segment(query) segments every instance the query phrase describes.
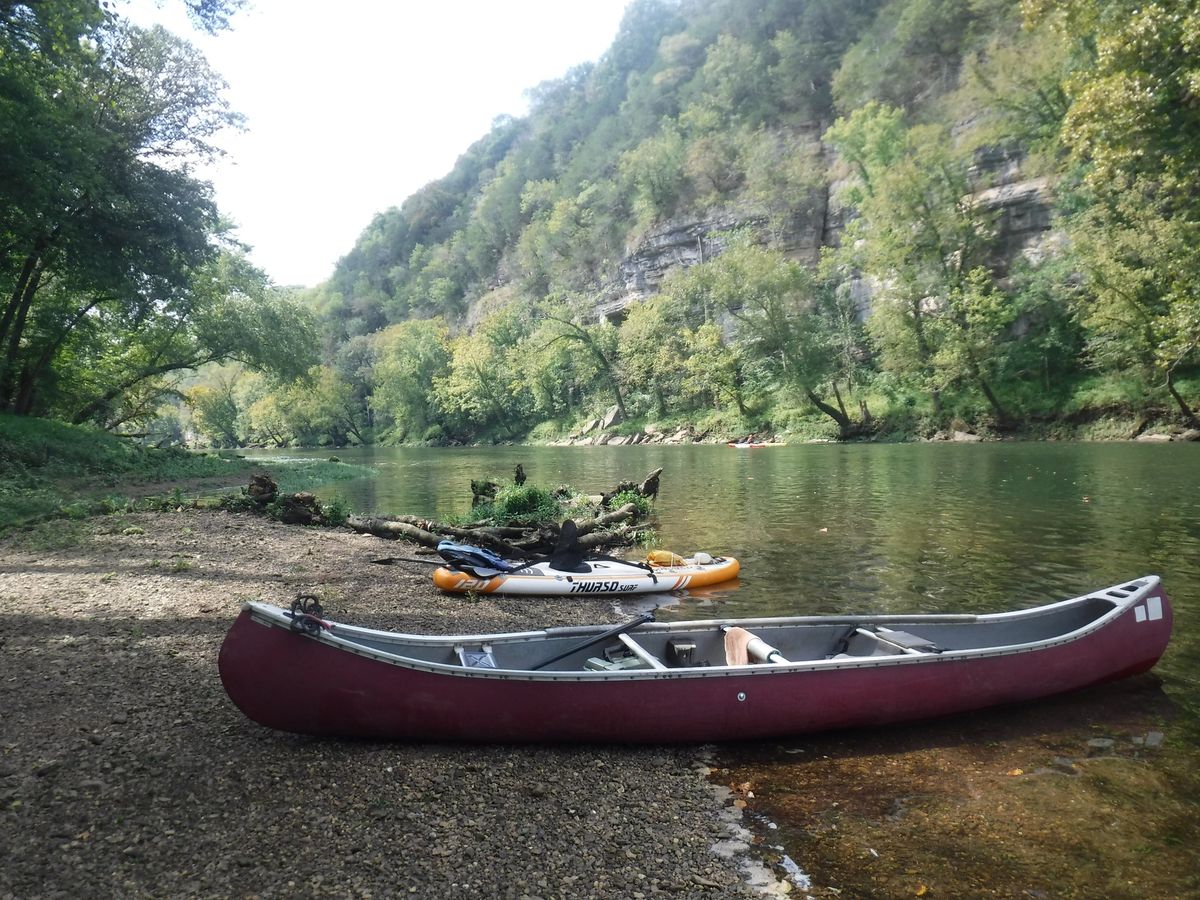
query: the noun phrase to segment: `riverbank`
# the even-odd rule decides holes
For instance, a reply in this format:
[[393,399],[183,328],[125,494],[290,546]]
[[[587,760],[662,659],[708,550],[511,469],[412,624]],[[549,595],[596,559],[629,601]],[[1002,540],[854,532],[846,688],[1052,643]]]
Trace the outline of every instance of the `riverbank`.
[[[80,519],[90,515],[150,508],[171,508],[199,498],[207,499],[246,485],[252,473],[263,471],[262,464],[232,451],[192,452],[178,447],[164,448],[148,447],[93,427],[70,425],[49,420],[0,414],[0,534],[6,529],[59,518]],[[308,490],[315,486],[369,475],[372,470],[327,459],[272,460],[271,472],[284,494]]]
[[[523,440],[483,439],[465,446],[531,446],[564,447],[680,445],[699,444],[752,444],[765,447],[814,443],[886,443],[1069,442],[1200,442],[1200,430],[1169,417],[1155,418],[1095,414],[1072,420],[1051,421],[999,430],[957,422],[946,428],[930,429],[918,423],[876,423],[876,427],[859,431],[852,437],[841,437],[829,421],[806,422],[800,427],[774,427],[769,424],[716,424],[678,419],[662,423],[623,422],[614,418],[615,408],[602,417],[590,420],[576,429],[567,431],[537,428]],[[419,442],[410,444],[382,444],[378,446],[464,446]]]
[[696,748],[411,745],[315,740],[271,732],[247,721],[226,698],[215,669],[219,644],[245,598],[287,604],[300,591],[320,594],[329,617],[375,627],[425,632],[508,630],[619,619],[607,601],[591,598],[512,599],[442,595],[434,590],[423,567],[379,566],[370,560],[414,549],[346,531],[289,527],[259,517],[185,508],[175,512],[100,516],[0,538],[0,847],[0,896],[292,896],[699,897],[749,896],[736,860],[721,859],[710,848],[729,837],[730,822],[702,776]]

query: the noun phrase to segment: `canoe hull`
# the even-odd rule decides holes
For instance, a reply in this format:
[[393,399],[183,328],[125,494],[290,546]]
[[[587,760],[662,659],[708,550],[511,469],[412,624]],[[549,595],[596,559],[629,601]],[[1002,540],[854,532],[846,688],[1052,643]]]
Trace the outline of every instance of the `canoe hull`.
[[518,573],[479,577],[460,571],[439,566],[433,573],[434,584],[442,590],[463,593],[467,592],[551,596],[578,594],[616,595],[667,592],[708,586],[731,580],[737,576],[741,568],[737,559],[723,558],[710,564],[663,567],[655,569],[653,579],[649,573],[623,574],[602,573],[582,574],[565,573],[536,575]]
[[661,743],[727,741],[911,721],[1041,698],[1144,672],[1153,667],[1164,651],[1171,629],[1171,610],[1164,592],[1156,588],[1161,617],[1151,621],[1131,607],[1099,630],[1043,648],[978,656],[904,656],[862,665],[801,667],[796,669],[757,666],[645,673],[645,677],[583,677],[564,672],[538,673],[469,670],[449,671],[382,660],[264,622],[247,609],[239,616],[222,647],[219,664],[225,688],[237,706],[251,719],[268,727],[305,734],[396,740],[513,742],[550,741]]

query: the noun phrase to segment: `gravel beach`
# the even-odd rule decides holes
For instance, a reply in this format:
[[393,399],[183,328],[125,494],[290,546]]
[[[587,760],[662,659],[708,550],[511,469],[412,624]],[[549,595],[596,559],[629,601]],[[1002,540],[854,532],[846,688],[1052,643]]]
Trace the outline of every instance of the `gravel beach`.
[[382,556],[412,555],[415,548],[345,531],[286,526],[247,515],[185,509],[173,513],[129,514],[68,523],[0,543],[0,897],[360,896],[475,897],[753,897],[737,858],[722,858],[711,849],[739,826],[703,777],[703,748],[418,745],[315,740],[266,730],[244,718],[225,696],[215,667],[220,642],[245,598],[287,605],[298,591],[320,594],[328,618],[376,627],[431,633],[522,629],[550,625],[620,620],[608,602],[598,598],[480,599],[439,594],[420,565],[373,565]]

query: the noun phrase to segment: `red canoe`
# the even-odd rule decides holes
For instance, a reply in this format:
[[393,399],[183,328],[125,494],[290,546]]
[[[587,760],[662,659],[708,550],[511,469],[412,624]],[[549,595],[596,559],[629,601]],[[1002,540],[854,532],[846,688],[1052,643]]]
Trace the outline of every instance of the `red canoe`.
[[1148,576],[1076,598],[1031,609],[987,615],[841,616],[659,623],[636,620],[623,625],[556,628],[522,633],[463,636],[415,636],[321,621],[319,612],[247,603],[223,643],[218,664],[226,692],[248,717],[265,726],[305,734],[405,740],[655,742],[733,740],[908,721],[1035,699],[1151,670],[1166,648],[1172,627],[1172,610],[1157,576]]

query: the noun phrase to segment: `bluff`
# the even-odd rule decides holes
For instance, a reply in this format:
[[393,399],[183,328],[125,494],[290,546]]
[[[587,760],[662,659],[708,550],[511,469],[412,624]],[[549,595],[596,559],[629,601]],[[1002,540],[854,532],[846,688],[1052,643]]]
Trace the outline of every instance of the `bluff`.
[[[593,312],[596,317],[620,316],[628,306],[656,293],[670,271],[699,264],[716,257],[726,249],[728,233],[745,230],[754,233],[759,240],[810,266],[816,266],[823,248],[838,246],[849,212],[839,203],[837,194],[844,184],[836,180],[814,192],[804,212],[793,217],[782,231],[769,228],[767,213],[740,205],[717,209],[704,216],[676,216],[655,226],[617,265],[617,275],[602,286]],[[1051,179],[1045,176],[1025,177],[1022,165],[1024,154],[1000,147],[986,147],[976,153],[970,176],[976,187],[970,199],[995,215],[995,229],[992,262],[997,271],[1006,273],[1021,256],[1037,263],[1047,253],[1046,242],[1051,235],[1053,204]],[[829,150],[821,148],[822,156],[830,157]],[[869,314],[869,298],[862,314]]]

